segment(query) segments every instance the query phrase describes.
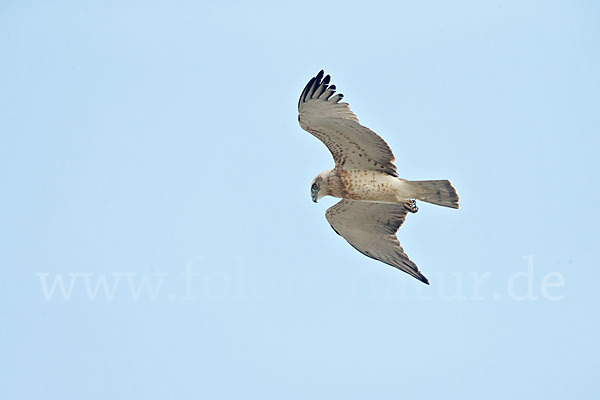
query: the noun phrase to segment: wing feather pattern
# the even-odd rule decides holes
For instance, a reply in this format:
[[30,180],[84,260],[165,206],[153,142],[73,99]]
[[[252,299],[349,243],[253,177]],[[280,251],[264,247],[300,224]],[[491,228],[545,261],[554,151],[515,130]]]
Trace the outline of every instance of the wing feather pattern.
[[419,270],[416,264],[410,260],[397,239],[396,232],[403,223],[410,207],[403,204],[394,204],[367,202],[344,199],[327,210],[326,215],[327,220],[337,234],[343,237],[347,242],[360,252],[369,257],[385,263],[403,271],[423,282],[429,284],[428,280]]
[[309,81],[301,94],[298,105],[300,126],[323,142],[328,148],[332,154],[337,168],[371,170],[375,170],[397,176],[396,168],[394,164],[395,158],[390,148],[382,138],[365,126],[361,125],[357,117],[350,108],[348,103],[340,102],[343,97],[342,93],[335,94],[336,85],[329,85],[330,75],[324,76],[324,71],[322,70]]

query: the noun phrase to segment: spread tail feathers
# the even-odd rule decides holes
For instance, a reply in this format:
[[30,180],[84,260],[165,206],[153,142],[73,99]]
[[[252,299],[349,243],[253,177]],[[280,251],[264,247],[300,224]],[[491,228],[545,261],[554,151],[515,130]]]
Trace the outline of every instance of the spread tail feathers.
[[455,189],[448,180],[429,180],[425,181],[407,181],[414,191],[416,199],[438,205],[458,209],[459,207],[459,197]]

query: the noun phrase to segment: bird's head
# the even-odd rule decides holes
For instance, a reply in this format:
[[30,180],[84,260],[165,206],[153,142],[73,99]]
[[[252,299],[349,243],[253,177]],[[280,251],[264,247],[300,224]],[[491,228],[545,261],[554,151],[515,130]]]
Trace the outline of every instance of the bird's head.
[[318,200],[328,194],[327,188],[327,184],[328,180],[327,177],[330,171],[325,171],[316,176],[314,180],[312,181],[310,189],[311,191],[311,197],[313,202],[317,203]]

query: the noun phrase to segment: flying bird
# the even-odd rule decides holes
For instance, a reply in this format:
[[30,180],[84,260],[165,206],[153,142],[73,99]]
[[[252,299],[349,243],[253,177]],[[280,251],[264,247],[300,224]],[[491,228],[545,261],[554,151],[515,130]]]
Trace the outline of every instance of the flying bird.
[[367,256],[385,263],[405,272],[428,285],[428,280],[420,271],[416,264],[410,260],[395,235],[408,214],[418,212],[417,200],[452,208],[459,209],[459,196],[449,180],[412,181],[399,178],[394,164],[395,158],[388,144],[377,134],[361,124],[346,102],[340,102],[343,97],[341,93],[336,94],[336,86],[330,84],[331,77],[322,70],[309,81],[301,94],[298,105],[300,126],[324,143],[334,158],[336,168],[319,173],[310,185],[312,201],[316,202],[325,195],[343,199],[326,211],[326,218],[333,229],[357,250]]

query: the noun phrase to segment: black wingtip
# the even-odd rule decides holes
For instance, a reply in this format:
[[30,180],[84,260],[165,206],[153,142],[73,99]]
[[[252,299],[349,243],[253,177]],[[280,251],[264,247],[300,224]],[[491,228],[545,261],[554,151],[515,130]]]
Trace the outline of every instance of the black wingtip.
[[325,75],[324,69],[321,69],[316,76],[312,77],[307,84],[301,94],[300,98],[298,102],[299,109],[301,104],[305,102],[312,98],[320,98],[320,96],[328,90],[332,91],[326,100],[328,100],[335,91],[336,87],[333,85],[329,86],[331,79],[331,75]]
[[308,93],[312,87],[312,86],[315,81],[315,77],[312,77],[305,87],[301,95],[299,100],[299,104],[306,101],[306,98]]
[[318,74],[316,75],[315,79],[317,83],[317,85],[319,85],[324,75],[324,70],[322,70],[324,69],[320,70]]
[[330,82],[330,75],[326,75],[320,83],[319,86],[316,87],[314,92],[313,93],[313,97],[318,98],[320,98],[323,93],[327,90],[329,82]]

